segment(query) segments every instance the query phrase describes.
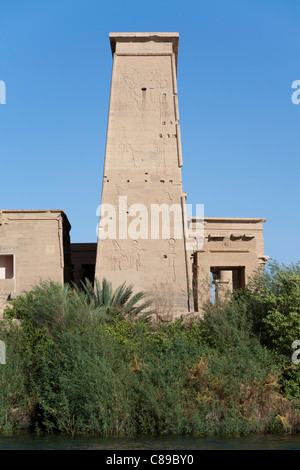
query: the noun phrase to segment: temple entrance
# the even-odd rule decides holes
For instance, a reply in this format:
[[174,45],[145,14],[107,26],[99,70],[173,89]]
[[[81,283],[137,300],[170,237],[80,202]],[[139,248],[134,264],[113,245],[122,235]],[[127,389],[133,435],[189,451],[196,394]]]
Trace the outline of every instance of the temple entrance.
[[211,267],[210,270],[213,284],[214,288],[212,288],[211,299],[212,303],[218,300],[224,300],[228,294],[233,292],[234,290],[241,289],[245,288],[245,266],[233,267],[221,267]]

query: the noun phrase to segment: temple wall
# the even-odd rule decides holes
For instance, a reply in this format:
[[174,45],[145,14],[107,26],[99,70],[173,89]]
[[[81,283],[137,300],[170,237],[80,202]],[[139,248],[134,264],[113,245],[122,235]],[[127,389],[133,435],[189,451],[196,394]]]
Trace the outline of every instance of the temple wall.
[[68,258],[69,232],[70,226],[65,215],[60,211],[2,211],[0,213],[0,300],[2,308],[8,297],[14,297],[29,290],[41,280],[51,279],[56,282],[62,283],[70,279],[70,266],[65,266],[65,262]]

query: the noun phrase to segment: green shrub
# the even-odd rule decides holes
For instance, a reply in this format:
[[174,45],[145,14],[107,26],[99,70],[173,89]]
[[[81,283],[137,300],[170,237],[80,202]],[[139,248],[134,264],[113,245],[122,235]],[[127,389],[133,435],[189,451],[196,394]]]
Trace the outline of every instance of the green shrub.
[[[33,430],[77,434],[98,434],[103,436],[172,435],[229,436],[261,432],[296,432],[299,428],[298,405],[284,397],[280,389],[282,382],[280,355],[285,353],[277,334],[277,324],[273,315],[280,310],[288,319],[297,299],[296,287],[281,290],[282,299],[278,300],[274,311],[272,279],[260,278],[256,284],[234,296],[231,302],[206,307],[204,319],[187,324],[181,320],[165,325],[148,323],[142,315],[143,295],[137,300],[124,285],[114,294],[109,284],[101,283],[94,293],[88,284],[81,290],[48,282],[39,284],[29,293],[12,302],[11,308],[6,312],[6,317],[17,319],[22,324],[19,328],[10,322],[10,327],[5,330],[12,356],[16,362],[17,377],[13,375],[13,369],[0,369],[0,379],[4,385],[0,407],[0,430],[19,429],[30,422]],[[289,391],[298,382],[290,379]],[[289,304],[284,300],[285,294],[291,300]],[[285,333],[286,344],[291,340]],[[290,282],[297,282],[292,275]]]
[[34,406],[31,394],[27,387],[29,375],[27,356],[24,352],[24,342],[23,333],[19,327],[10,321],[0,320],[0,339],[5,343],[6,363],[0,365],[0,433],[9,433],[19,428],[28,429],[31,423]]
[[273,261],[261,277],[256,277],[246,290],[234,296],[234,302],[239,307],[245,309],[246,314],[252,323],[252,330],[263,346],[267,347],[271,352],[275,361],[282,371],[279,381],[286,396],[290,398],[300,399],[300,369],[292,364],[291,357],[293,352],[292,345],[295,340],[300,340],[300,264],[293,264],[290,266],[281,265]]

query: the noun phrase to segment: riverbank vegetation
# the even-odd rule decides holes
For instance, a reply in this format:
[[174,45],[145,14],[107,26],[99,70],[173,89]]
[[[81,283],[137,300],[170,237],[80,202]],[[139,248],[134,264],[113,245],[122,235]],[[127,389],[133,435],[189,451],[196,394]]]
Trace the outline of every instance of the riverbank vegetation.
[[27,294],[12,301],[0,324],[0,339],[6,343],[6,365],[0,365],[0,432],[5,433],[26,430],[37,432],[79,434],[97,434],[105,436],[167,435],[238,436],[254,433],[300,432],[300,365],[292,363],[292,343],[300,338],[300,264],[287,267],[274,263],[261,275],[257,275],[245,290],[234,293],[228,301],[205,306],[203,319],[178,320],[167,324],[149,322],[145,313],[149,306],[142,294],[133,297],[130,287],[122,286],[114,293],[109,283],[99,284],[95,294],[89,283],[81,290],[44,281]]

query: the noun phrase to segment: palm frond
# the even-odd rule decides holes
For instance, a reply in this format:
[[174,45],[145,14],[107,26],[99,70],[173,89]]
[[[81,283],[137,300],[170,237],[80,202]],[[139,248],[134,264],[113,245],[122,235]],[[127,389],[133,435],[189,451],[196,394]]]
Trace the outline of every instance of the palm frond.
[[105,321],[117,315],[120,315],[124,317],[134,317],[140,314],[143,310],[147,309],[151,305],[150,301],[142,302],[145,297],[145,292],[139,292],[133,295],[133,286],[129,285],[127,286],[125,282],[113,291],[112,284],[104,277],[101,284],[96,278],[94,287],[87,278],[83,284],[82,282],[83,292],[87,301],[94,308],[94,312],[101,321]]

